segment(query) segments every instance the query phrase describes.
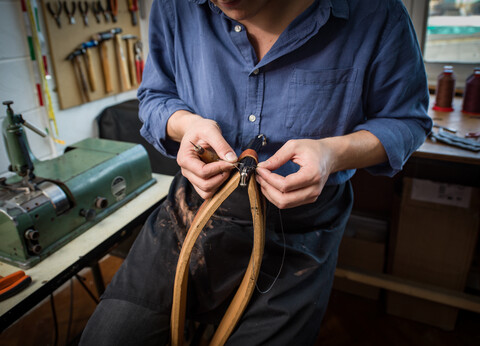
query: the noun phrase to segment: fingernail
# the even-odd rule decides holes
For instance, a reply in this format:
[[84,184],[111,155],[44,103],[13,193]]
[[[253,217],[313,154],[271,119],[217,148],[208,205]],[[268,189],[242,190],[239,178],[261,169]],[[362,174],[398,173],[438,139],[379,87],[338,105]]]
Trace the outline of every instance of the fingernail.
[[260,168],[268,165],[269,162],[268,161],[264,161],[259,163],[258,162],[257,167],[261,167]]
[[237,157],[235,153],[231,152],[228,152],[225,156],[226,161],[233,162],[237,161]]

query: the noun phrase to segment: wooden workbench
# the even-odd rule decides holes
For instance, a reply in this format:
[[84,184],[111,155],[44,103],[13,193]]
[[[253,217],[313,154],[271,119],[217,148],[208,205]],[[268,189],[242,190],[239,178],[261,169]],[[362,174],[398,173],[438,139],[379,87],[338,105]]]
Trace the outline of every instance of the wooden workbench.
[[[453,104],[454,112],[441,112],[433,110],[432,107],[435,101],[434,97],[432,97],[429,109],[429,114],[435,124],[457,130],[456,135],[463,137],[470,132],[480,132],[480,115],[476,117],[465,114],[461,112],[462,106],[462,98],[455,98]],[[423,145],[413,154],[413,157],[448,161],[469,164],[480,165],[480,152],[475,152],[462,149],[439,142],[434,142],[428,138]],[[433,131],[439,131],[435,127]]]

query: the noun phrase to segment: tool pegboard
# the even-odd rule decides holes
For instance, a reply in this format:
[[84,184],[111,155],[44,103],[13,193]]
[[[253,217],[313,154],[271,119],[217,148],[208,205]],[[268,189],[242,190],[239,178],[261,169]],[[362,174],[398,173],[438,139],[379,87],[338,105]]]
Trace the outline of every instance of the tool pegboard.
[[143,67],[143,59],[141,49],[139,18],[135,0],[66,1],[48,0],[41,0],[41,6],[47,33],[47,37],[59,101],[61,110],[137,88],[139,78],[138,73]]

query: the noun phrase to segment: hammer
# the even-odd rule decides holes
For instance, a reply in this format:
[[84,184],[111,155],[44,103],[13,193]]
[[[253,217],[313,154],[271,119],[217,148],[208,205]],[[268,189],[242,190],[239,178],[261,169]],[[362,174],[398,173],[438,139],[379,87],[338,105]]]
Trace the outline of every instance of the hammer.
[[88,92],[87,80],[81,66],[80,60],[80,55],[84,54],[83,50],[82,49],[78,49],[69,54],[66,59],[72,62],[77,79],[77,81],[79,84],[83,102],[89,102],[90,98]]
[[122,39],[126,41],[127,45],[127,55],[129,71],[130,81],[131,81],[133,86],[137,88],[138,84],[136,76],[136,68],[134,54],[135,53],[134,48],[133,40],[137,39],[137,36],[129,34],[127,34],[122,36]]
[[89,48],[95,47],[98,46],[98,41],[94,40],[90,40],[90,41],[82,43],[81,43],[80,47],[84,49],[85,53],[84,55],[85,63],[87,67],[88,78],[91,91],[94,92],[96,89],[96,80],[93,66],[92,59]]
[[119,34],[123,31],[121,28],[113,28],[111,31],[115,39],[115,46],[119,73],[120,75],[121,87],[123,91],[130,89],[131,85],[128,73],[127,61],[124,50],[122,44],[121,39]]
[[105,84],[105,92],[110,94],[113,90],[112,83],[110,73],[110,69],[108,55],[108,50],[105,42],[113,38],[113,34],[109,31],[101,32],[93,35],[93,40],[97,41],[99,45],[99,50]]

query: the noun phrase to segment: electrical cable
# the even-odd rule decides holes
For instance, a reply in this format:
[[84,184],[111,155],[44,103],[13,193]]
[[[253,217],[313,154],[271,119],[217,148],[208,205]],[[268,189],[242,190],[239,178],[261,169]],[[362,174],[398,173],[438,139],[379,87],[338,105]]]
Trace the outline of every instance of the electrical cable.
[[58,340],[58,322],[56,314],[54,300],[53,294],[54,293],[50,294],[50,303],[52,312],[52,316],[54,321],[54,329],[55,335],[54,342],[54,346],[57,346]]
[[99,299],[97,299],[87,286],[85,284],[82,280],[82,278],[77,274],[75,274],[75,276],[82,286],[86,291],[94,302],[97,304],[99,303]]
[[280,226],[283,240],[283,251],[282,258],[279,270],[270,286],[266,290],[262,291],[258,286],[258,284],[256,281],[255,283],[257,290],[259,293],[264,294],[268,293],[273,287],[280,275],[283,268],[286,252],[286,243],[284,231],[282,218],[280,209],[278,209],[280,222]]
[[69,317],[68,321],[67,330],[66,336],[65,345],[68,345],[69,343],[71,329],[73,317],[73,308],[74,292],[73,287],[74,287],[73,283],[73,279],[70,279],[70,302]]

